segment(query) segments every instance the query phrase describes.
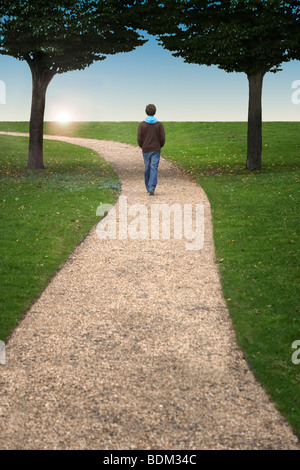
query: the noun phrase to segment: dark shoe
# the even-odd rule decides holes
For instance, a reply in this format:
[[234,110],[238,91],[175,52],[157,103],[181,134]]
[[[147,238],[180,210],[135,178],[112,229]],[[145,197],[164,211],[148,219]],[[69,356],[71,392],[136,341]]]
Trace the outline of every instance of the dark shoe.
[[149,195],[152,196],[154,195],[154,191],[149,191]]

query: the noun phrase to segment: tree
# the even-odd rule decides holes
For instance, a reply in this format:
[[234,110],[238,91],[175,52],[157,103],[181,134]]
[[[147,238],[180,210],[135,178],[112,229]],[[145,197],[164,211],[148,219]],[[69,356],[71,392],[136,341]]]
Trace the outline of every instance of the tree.
[[202,65],[215,65],[227,72],[242,72],[247,74],[249,85],[248,129],[247,148],[247,161],[246,165],[249,170],[261,169],[262,139],[262,91],[264,75],[268,72],[279,72],[281,63],[300,58],[300,0],[293,1],[271,0],[221,0],[217,1],[203,0],[150,0],[148,4],[148,20],[144,26],[150,33],[158,36],[163,47],[173,52],[174,56],[184,58],[184,62]]
[[29,134],[28,168],[44,168],[43,157],[43,130],[46,90],[54,75],[74,70],[81,70],[89,66],[96,61],[104,60],[107,54],[113,54],[130,51],[146,42],[136,30],[136,9],[141,3],[133,0],[125,2],[117,0],[64,0],[60,1],[48,0],[2,0],[0,4],[0,53],[12,56],[20,60],[25,60],[29,65],[32,76],[32,99]]

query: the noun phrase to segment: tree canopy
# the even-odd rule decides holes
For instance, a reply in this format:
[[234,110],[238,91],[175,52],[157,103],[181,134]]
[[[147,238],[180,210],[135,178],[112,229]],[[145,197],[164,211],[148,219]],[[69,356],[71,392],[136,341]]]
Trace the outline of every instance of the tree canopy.
[[105,59],[106,54],[114,54],[122,52],[128,52],[146,42],[132,26],[135,22],[134,19],[133,10],[140,2],[132,1],[122,2],[118,0],[62,0],[58,1],[50,0],[37,0],[33,2],[29,0],[2,0],[0,8],[0,35],[2,39],[0,46],[0,53],[12,56],[20,60],[24,60],[28,62],[38,61],[40,68],[58,73],[83,69],[96,61]]
[[185,62],[207,65],[216,65],[227,72],[242,72],[249,74],[259,71],[278,71],[281,63],[300,58],[300,0],[294,1],[270,0],[221,0],[217,1],[203,0],[167,0],[156,2],[156,14],[158,28],[154,26],[154,30],[159,33],[160,42],[164,47],[173,52],[174,56],[183,57]]

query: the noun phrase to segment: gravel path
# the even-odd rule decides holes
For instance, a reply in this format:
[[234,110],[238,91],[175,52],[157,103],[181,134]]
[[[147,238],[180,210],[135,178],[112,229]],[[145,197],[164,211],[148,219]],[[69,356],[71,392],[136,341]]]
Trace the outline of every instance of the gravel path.
[[299,441],[256,380],[236,343],[230,317],[223,298],[217,266],[215,262],[209,201],[201,187],[184,175],[174,164],[162,159],[159,170],[159,180],[156,197],[148,197],[143,182],[143,164],[140,150],[129,145],[105,141],[47,136],[52,139],[61,140],[92,148],[113,165],[123,182],[122,197],[127,197],[128,206],[139,203],[150,211],[150,204],[204,204],[204,246],[202,250],[186,250],[186,238],[165,240],[99,239],[95,227],[75,250],[16,328],[6,346],[7,365],[0,365],[0,449],[62,449],[145,450],[300,449]]

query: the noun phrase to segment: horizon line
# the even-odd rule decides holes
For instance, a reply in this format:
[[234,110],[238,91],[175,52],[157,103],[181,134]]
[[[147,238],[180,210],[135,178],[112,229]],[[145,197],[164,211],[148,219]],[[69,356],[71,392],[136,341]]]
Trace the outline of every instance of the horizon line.
[[[140,120],[87,120],[73,121],[63,122],[52,120],[45,120],[44,123],[55,123],[61,125],[61,127],[66,127],[70,124],[79,123],[106,123],[104,122],[117,123],[131,122],[133,123],[140,122]],[[233,123],[248,123],[248,120],[166,120],[162,119],[161,121],[166,122],[174,122],[183,123],[187,122],[194,123],[202,123],[206,122],[215,123],[220,123],[224,122]],[[30,123],[30,120],[0,120],[0,123]],[[300,119],[298,120],[264,120],[261,122],[289,122],[300,123]]]

